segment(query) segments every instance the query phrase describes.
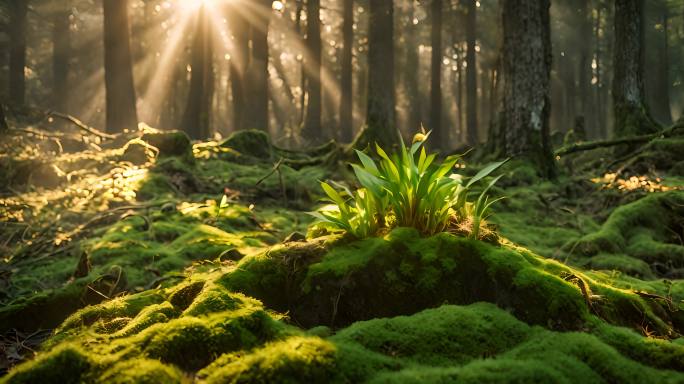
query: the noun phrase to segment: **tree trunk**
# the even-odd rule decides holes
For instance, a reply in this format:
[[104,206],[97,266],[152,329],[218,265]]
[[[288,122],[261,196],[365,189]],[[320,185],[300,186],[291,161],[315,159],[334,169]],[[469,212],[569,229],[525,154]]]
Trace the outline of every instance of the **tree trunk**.
[[644,69],[644,23],[643,16],[644,0],[615,0],[615,40],[613,93],[614,115],[614,133],[619,137],[651,133],[657,130],[658,126],[651,117],[644,101],[644,85],[643,81]]
[[343,44],[341,70],[341,81],[340,86],[341,90],[340,109],[340,134],[342,142],[350,142],[353,138],[353,123],[352,82],[353,60],[352,50],[354,37],[353,29],[354,17],[353,7],[354,5],[354,0],[343,0]]
[[126,129],[137,129],[136,97],[133,79],[128,16],[128,0],[103,0],[104,20],[105,81],[106,89],[106,131],[111,132],[120,132]]
[[10,9],[11,13],[10,17],[9,34],[10,40],[9,86],[9,92],[10,102],[17,105],[23,105],[25,102],[26,85],[25,84],[26,46],[28,0],[15,0],[10,3]]
[[0,133],[1,133],[8,130],[9,128],[6,119],[4,110],[4,106],[1,102],[0,105]]
[[457,74],[456,89],[456,96],[457,110],[456,117],[457,125],[459,132],[459,145],[463,144],[467,139],[467,128],[463,122],[464,111],[463,92],[463,55],[463,51],[459,42],[458,47]]
[[579,115],[583,116],[585,122],[590,122],[594,120],[590,118],[591,106],[590,102],[592,70],[591,65],[591,46],[590,42],[592,37],[591,8],[589,0],[582,0],[579,4],[577,9],[580,29],[579,36],[582,43],[579,48],[580,50],[580,56],[578,64],[578,85],[580,94],[579,103]]
[[210,117],[214,84],[213,63],[212,64],[213,54],[211,25],[209,21],[206,7],[202,6],[199,12],[193,41],[191,61],[191,83],[181,127],[192,139],[207,139],[210,135]]
[[404,79],[407,95],[409,100],[408,123],[408,132],[418,132],[421,126],[421,108],[422,101],[419,90],[419,78],[416,74],[420,73],[420,65],[417,42],[418,34],[418,28],[413,22],[415,15],[415,7],[414,0],[406,0],[409,2],[407,15],[410,21],[410,26],[406,36],[406,67]]
[[476,29],[477,11],[476,0],[467,0],[466,33],[467,49],[466,60],[467,64],[466,69],[466,90],[467,96],[466,100],[467,104],[467,141],[469,145],[475,145],[479,143],[478,130],[477,103],[477,90],[478,86],[477,81],[477,73],[476,50],[475,46],[476,42]]
[[596,121],[599,137],[604,138],[608,138],[607,120],[605,114],[605,108],[603,108],[603,92],[602,65],[603,67],[601,44],[601,29],[602,5],[599,1],[596,8],[596,19],[594,35],[595,43],[595,53],[596,66],[594,69],[594,75],[596,79],[595,89],[596,115]]
[[504,1],[503,6],[503,50],[502,54],[503,66],[503,117],[506,153],[510,156],[519,156],[527,159],[537,166],[540,174],[545,177],[551,178],[555,177],[555,165],[550,146],[549,131],[550,101],[550,72],[552,61],[549,14],[550,0],[520,0],[518,1]]
[[246,103],[245,96],[245,77],[250,54],[249,49],[249,27],[240,11],[236,9],[232,9],[233,2],[229,8],[230,16],[230,22],[229,26],[232,30],[233,42],[233,50],[230,62],[230,74],[233,117],[233,130],[239,130],[245,128],[245,107]]
[[447,136],[442,130],[442,126],[441,122],[442,116],[442,92],[441,88],[442,62],[443,58],[442,51],[442,0],[432,0],[431,5],[431,16],[432,20],[431,31],[431,79],[430,114],[430,121],[429,128],[432,132],[433,137],[431,145],[436,148],[446,149],[446,142]]
[[252,44],[252,48],[251,59],[247,70],[246,113],[245,117],[246,121],[246,128],[253,128],[268,131],[269,121],[268,106],[269,102],[268,91],[268,87],[269,73],[268,68],[269,58],[268,33],[270,18],[271,0],[261,0],[256,2],[259,9],[254,11],[251,16],[252,22],[250,26],[250,32]]
[[368,54],[368,80],[367,113],[366,119],[368,140],[388,145],[398,142],[397,131],[395,124],[394,63],[393,18],[393,0],[370,0],[369,13]]
[[59,1],[59,8],[55,13],[53,21],[53,103],[55,110],[65,113],[69,113],[69,94],[68,81],[71,39],[70,38],[70,9],[68,0]]
[[308,97],[305,120],[302,132],[303,139],[311,143],[320,143],[323,139],[321,123],[322,97],[321,82],[321,44],[320,21],[320,0],[307,0],[306,13],[307,13],[306,38],[306,51],[305,60],[308,71],[307,91]]
[[655,57],[657,57],[657,65],[654,69],[653,73],[653,91],[650,100],[649,106],[654,118],[660,123],[664,125],[668,125],[672,124],[672,119],[670,107],[670,99],[669,94],[670,90],[669,71],[668,25],[669,21],[668,7],[666,2],[662,1],[656,2],[658,10],[657,23],[659,27],[655,32],[657,40],[655,46],[656,50]]
[[[306,74],[303,57],[300,61],[300,66],[299,70],[300,74],[300,96],[299,105],[300,105],[298,126],[300,127],[304,124],[304,120],[306,107]],[[302,39],[301,32],[302,14],[304,11],[304,0],[296,0],[295,29],[298,37]]]

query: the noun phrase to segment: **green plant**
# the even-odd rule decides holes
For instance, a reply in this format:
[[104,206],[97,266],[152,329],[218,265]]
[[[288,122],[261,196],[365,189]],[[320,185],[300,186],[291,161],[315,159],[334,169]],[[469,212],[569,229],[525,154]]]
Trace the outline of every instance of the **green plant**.
[[490,164],[464,183],[462,175],[450,173],[463,155],[453,155],[448,157],[440,164],[435,163],[436,153],[428,154],[423,144],[429,135],[429,131],[426,135],[418,134],[409,148],[402,143],[399,153],[390,156],[376,143],[376,151],[379,157],[378,163],[362,151],[356,151],[361,164],[351,164],[361,188],[352,193],[348,188],[340,186],[340,192],[327,183],[321,182],[322,188],[334,206],[311,213],[319,219],[360,238],[370,236],[381,230],[398,226],[413,227],[428,235],[448,230],[469,217],[472,223],[477,223],[478,228],[471,230],[476,238],[479,234],[479,227],[489,208],[497,200],[489,201],[485,194],[498,179],[494,179],[473,204],[467,202],[467,195],[473,185],[484,178],[505,163],[505,161]]

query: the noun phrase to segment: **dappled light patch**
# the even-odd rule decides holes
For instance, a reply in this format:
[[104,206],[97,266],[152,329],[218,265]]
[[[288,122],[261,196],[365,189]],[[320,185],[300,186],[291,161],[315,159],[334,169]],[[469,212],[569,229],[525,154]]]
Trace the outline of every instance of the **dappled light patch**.
[[637,176],[631,176],[628,178],[618,178],[617,173],[607,173],[599,178],[593,178],[592,182],[602,185],[602,188],[610,189],[614,188],[621,191],[630,191],[641,190],[645,192],[663,192],[679,188],[673,187],[661,184],[662,180],[658,177],[652,179],[645,175]]

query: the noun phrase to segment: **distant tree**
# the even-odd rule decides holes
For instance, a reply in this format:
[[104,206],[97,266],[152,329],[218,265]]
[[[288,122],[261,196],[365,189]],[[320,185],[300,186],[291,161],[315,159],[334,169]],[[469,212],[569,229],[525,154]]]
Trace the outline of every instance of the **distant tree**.
[[466,0],[466,41],[467,45],[466,60],[466,102],[467,142],[471,145],[475,145],[479,143],[478,130],[478,98],[477,91],[478,87],[477,78],[476,40],[477,36],[477,4],[476,0]]
[[322,139],[321,118],[321,111],[322,107],[321,102],[322,91],[321,84],[321,42],[320,19],[320,0],[307,0],[306,7],[307,20],[306,29],[306,45],[307,49],[305,57],[306,65],[308,69],[307,84],[306,90],[308,97],[305,120],[302,132],[303,138],[311,142],[318,142]]
[[342,142],[350,142],[353,138],[353,118],[352,89],[352,69],[353,59],[352,50],[354,38],[353,23],[354,25],[354,0],[343,0],[343,29],[342,27],[343,43],[341,65],[341,77],[340,86],[341,90],[340,109],[340,137]]
[[4,106],[1,102],[0,104],[0,133],[8,130],[9,128],[6,119],[4,110]]
[[441,86],[442,64],[443,57],[442,48],[442,0],[432,0],[430,9],[432,21],[431,30],[431,85],[430,108],[430,121],[429,128],[432,132],[433,137],[432,144],[438,148],[444,147],[448,137],[442,129],[441,123],[442,115],[442,91]]
[[592,112],[590,100],[591,89],[592,69],[591,65],[592,45],[591,46],[593,28],[591,20],[592,9],[590,0],[582,0],[578,2],[575,10],[578,22],[577,27],[579,28],[578,35],[582,44],[578,47],[580,52],[578,63],[578,86],[580,94],[579,100],[579,110],[577,118],[582,117],[582,121],[589,122],[594,121],[589,114]]
[[110,132],[120,132],[126,129],[133,129],[137,128],[136,96],[133,79],[128,14],[128,0],[103,0],[104,20],[105,83],[106,87],[106,130]]
[[9,34],[10,40],[9,81],[9,92],[10,102],[17,105],[23,105],[25,101],[26,88],[25,81],[26,53],[27,17],[28,9],[28,0],[14,0],[9,2],[10,16]]
[[230,23],[228,24],[233,37],[233,50],[230,62],[230,83],[232,99],[233,121],[233,125],[234,129],[241,129],[245,128],[245,115],[244,117],[246,103],[245,96],[245,76],[249,60],[250,53],[249,46],[249,25],[239,10],[233,9],[233,7],[238,6],[237,2],[229,3],[228,12]]
[[53,61],[52,65],[53,73],[53,103],[56,110],[63,112],[68,112],[69,96],[68,78],[69,72],[69,63],[71,55],[70,13],[71,15],[69,0],[61,0],[56,2],[57,9],[54,14],[53,19],[53,32],[52,36],[53,48]]
[[394,54],[393,27],[393,0],[369,0],[368,61],[368,88],[366,121],[367,127],[366,138],[371,141],[376,141],[383,144],[392,144],[398,140],[395,122]]
[[655,35],[655,51],[656,65],[652,70],[652,87],[645,89],[648,97],[650,89],[649,106],[655,120],[662,124],[668,125],[672,123],[672,119],[670,107],[670,84],[669,75],[670,69],[669,46],[668,42],[669,38],[669,9],[666,0],[659,0],[651,3],[655,10],[655,24],[652,28]]
[[404,70],[404,84],[409,102],[408,119],[408,132],[417,132],[421,125],[421,99],[419,89],[419,78],[418,74],[420,70],[418,46],[417,42],[419,29],[416,22],[414,24],[415,12],[415,5],[414,0],[407,0],[407,17],[409,21],[408,31],[406,33],[406,55],[405,62],[406,70]]
[[552,61],[549,15],[550,0],[519,0],[515,1],[504,1],[502,13],[503,29],[502,61],[503,69],[503,109],[501,118],[505,137],[505,148],[507,155],[525,158],[537,166],[540,174],[550,178],[555,176],[555,164],[552,155],[549,136],[550,92],[550,72]]
[[268,92],[268,85],[269,75],[268,66],[269,60],[268,37],[270,18],[271,0],[260,0],[253,2],[255,7],[250,18],[251,55],[246,74],[245,89],[245,97],[246,107],[244,128],[254,128],[268,131],[269,122],[268,105],[269,101]]
[[191,60],[191,82],[185,110],[182,121],[182,128],[192,139],[204,139],[210,136],[210,116],[212,104],[214,78],[212,61],[213,57],[211,25],[207,13],[206,7],[202,6],[199,11],[193,40]]
[[614,131],[617,137],[656,132],[659,126],[652,119],[645,103],[644,84],[643,80],[644,72],[644,0],[615,0],[615,32],[613,94],[614,116]]

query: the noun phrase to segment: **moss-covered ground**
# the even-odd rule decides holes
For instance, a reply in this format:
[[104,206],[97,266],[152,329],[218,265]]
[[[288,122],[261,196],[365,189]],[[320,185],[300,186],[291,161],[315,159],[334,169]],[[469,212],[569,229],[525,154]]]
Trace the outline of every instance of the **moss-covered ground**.
[[[0,298],[1,383],[117,382],[126,383],[415,382],[684,382],[684,181],[679,170],[681,145],[676,137],[656,140],[637,156],[616,168],[610,165],[608,148],[560,158],[561,176],[555,181],[540,181],[531,165],[514,161],[507,164],[494,193],[505,196],[487,222],[499,233],[498,241],[483,242],[445,233],[425,238],[412,228],[397,228],[381,236],[358,240],[313,223],[307,212],[319,204],[318,180],[330,179],[353,184],[345,167],[345,149],[330,143],[301,153],[273,146],[265,133],[244,131],[220,142],[191,143],[183,134],[148,130],[107,142],[54,142],[38,135],[10,134],[2,142],[2,166]],[[467,163],[464,173],[476,172],[478,165]]]

